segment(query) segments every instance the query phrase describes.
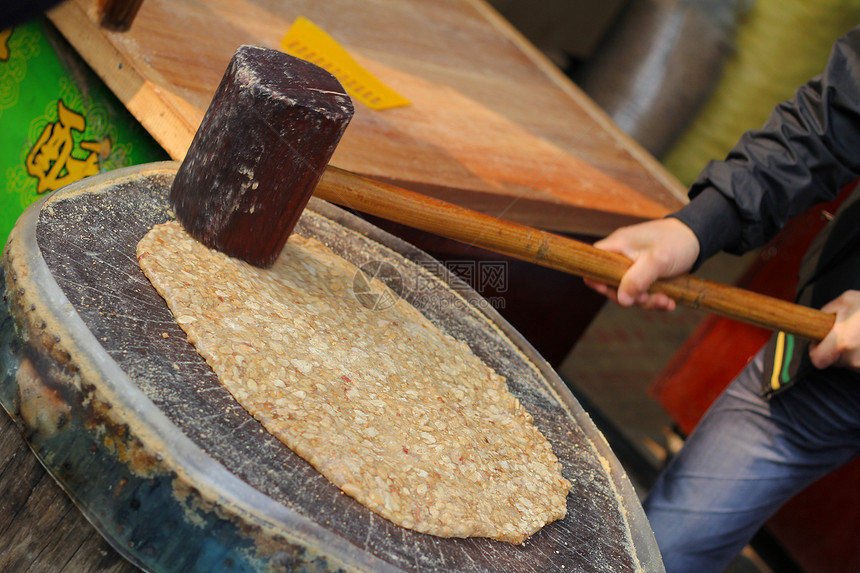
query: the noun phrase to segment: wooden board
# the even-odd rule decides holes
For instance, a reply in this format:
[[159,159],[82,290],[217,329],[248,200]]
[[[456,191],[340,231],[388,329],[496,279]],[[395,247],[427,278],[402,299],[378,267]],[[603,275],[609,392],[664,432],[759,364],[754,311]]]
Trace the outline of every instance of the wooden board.
[[345,568],[380,571],[662,571],[654,540],[634,490],[601,435],[561,381],[522,338],[465,285],[426,270],[436,268],[424,253],[344,212],[317,200],[299,222],[298,232],[318,238],[356,265],[374,261],[392,265],[411,286],[401,294],[445,332],[466,341],[478,356],[508,380],[510,390],[530,412],[562,462],[564,475],[573,483],[566,518],[548,525],[520,546],[483,539],[445,539],[404,530],[379,517],[345,495],[271,435],[234,401],[184,336],[164,303],[139,270],[133,249],[149,227],[170,217],[166,195],[178,164],[154,164],[93,177],[65,189],[24,213],[7,246],[0,275],[5,275],[6,303],[0,309],[0,345],[4,350],[0,402],[24,429],[34,451],[89,518],[121,553],[133,561],[160,570],[215,570],[255,571],[275,565],[311,571]]
[[0,502],[0,570],[20,572],[31,571],[50,571],[54,573],[131,573],[138,570],[111,547],[88,522],[65,493],[40,464],[23,439],[20,430],[7,415],[0,413],[0,490],[4,493]]
[[242,43],[276,48],[295,18],[303,15],[318,24],[382,81],[412,101],[411,106],[375,111],[356,103],[357,113],[332,161],[337,166],[496,215],[546,229],[600,236],[620,225],[643,219],[661,217],[686,201],[679,183],[623,133],[581,92],[481,0],[378,0],[374,2],[289,0],[278,2],[263,0],[146,0],[128,32],[111,32],[97,26],[96,0],[70,0],[48,14],[53,22],[152,135],[176,159],[182,159],[233,52]]

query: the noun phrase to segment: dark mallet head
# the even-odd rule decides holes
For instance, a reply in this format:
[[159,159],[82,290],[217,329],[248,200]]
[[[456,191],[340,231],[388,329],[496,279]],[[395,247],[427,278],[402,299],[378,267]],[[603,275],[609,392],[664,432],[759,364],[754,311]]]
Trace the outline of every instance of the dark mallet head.
[[275,50],[242,45],[235,53],[173,182],[169,198],[177,218],[190,234],[206,245],[261,267],[269,267],[280,253],[318,182],[354,112],[352,102],[338,81],[330,74],[318,66]]

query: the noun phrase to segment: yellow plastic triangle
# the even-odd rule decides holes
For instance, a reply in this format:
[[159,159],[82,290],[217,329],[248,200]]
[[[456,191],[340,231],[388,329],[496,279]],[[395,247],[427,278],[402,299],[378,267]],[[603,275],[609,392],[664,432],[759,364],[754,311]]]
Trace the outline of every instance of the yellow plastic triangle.
[[377,78],[354,60],[344,48],[325,32],[306,18],[298,16],[281,42],[281,48],[287,53],[315,64],[325,69],[337,78],[352,97],[373,109],[378,110],[408,105],[410,101],[384,84]]

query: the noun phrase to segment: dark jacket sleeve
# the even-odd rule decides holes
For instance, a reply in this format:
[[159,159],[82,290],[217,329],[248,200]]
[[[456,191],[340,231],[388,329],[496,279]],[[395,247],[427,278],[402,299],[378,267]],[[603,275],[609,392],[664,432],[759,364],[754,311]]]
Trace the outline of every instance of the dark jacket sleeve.
[[746,132],[724,161],[711,161],[690,188],[691,202],[673,216],[690,226],[700,241],[700,262],[721,250],[742,253],[764,244],[781,229],[789,218],[800,213],[815,203],[835,198],[841,189],[860,174],[860,26],[836,41],[824,72],[797,90],[794,98],[777,106],[762,129]]

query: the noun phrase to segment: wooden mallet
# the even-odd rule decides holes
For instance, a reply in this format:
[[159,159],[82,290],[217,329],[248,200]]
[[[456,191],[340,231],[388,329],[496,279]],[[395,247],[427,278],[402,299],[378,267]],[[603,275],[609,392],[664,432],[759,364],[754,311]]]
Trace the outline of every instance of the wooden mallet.
[[[178,220],[200,242],[263,268],[273,264],[312,194],[333,203],[479,247],[575,275],[616,286],[632,261],[623,256],[597,249],[585,243],[493,217],[360,176],[327,165],[353,113],[351,101],[337,80],[319,67],[275,50],[243,46],[236,52],[173,183],[169,198]],[[679,304],[813,340],[820,340],[832,329],[834,315],[745,290],[685,275],[655,282],[650,291],[665,293]]]
[[318,66],[275,50],[242,45],[233,57],[174,180],[169,200],[179,221],[191,235],[206,245],[261,267],[270,266],[278,256],[306,205],[354,112],[352,102],[338,81],[330,74]]

